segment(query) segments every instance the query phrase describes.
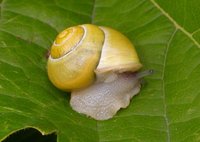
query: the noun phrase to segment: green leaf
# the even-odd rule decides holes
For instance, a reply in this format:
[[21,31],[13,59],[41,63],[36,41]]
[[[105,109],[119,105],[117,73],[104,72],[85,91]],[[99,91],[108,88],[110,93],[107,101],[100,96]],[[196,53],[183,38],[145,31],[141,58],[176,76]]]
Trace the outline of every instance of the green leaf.
[[[123,142],[127,141],[142,142],[195,142],[200,141],[200,92],[199,88],[200,84],[200,14],[200,2],[197,0],[131,0],[83,0],[43,0],[39,1],[17,0],[2,0],[0,6],[1,9],[0,18],[0,140],[4,139],[11,134],[19,130],[29,128],[34,128],[40,131],[44,135],[55,132],[57,135],[57,142],[64,142],[69,141],[78,142],[118,141]],[[154,69],[156,73],[153,75],[145,78],[145,83],[142,88],[140,94],[133,98],[129,107],[125,109],[120,110],[114,118],[106,121],[97,121],[75,112],[69,107],[69,94],[60,91],[53,86],[48,79],[46,71],[46,55],[56,35],[61,31],[67,27],[84,23],[90,23],[112,27],[120,31],[130,38],[134,44],[145,69]]]

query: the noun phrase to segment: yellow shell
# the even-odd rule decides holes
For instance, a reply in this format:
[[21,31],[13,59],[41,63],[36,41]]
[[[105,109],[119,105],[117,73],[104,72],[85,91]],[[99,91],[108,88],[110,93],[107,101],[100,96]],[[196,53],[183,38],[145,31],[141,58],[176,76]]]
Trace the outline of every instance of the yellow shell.
[[132,43],[124,35],[117,31],[113,29],[106,27],[97,26],[89,24],[85,24],[68,28],[59,34],[56,38],[55,42],[51,48],[50,55],[48,61],[47,67],[48,73],[49,78],[56,87],[66,91],[76,90],[87,87],[95,81],[95,76],[114,72],[118,73],[125,72],[134,72],[140,69],[142,65],[141,64],[138,58],[138,56]]

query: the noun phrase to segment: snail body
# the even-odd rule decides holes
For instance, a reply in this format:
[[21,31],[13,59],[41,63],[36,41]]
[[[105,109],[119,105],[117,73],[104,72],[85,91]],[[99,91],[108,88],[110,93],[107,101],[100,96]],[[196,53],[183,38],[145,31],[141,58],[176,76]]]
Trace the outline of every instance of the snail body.
[[136,73],[142,66],[134,47],[127,37],[115,30],[107,27],[103,27],[89,24],[85,24],[68,28],[58,35],[51,48],[50,55],[48,59],[47,68],[49,79],[59,89],[72,92],[70,102],[71,107],[76,111],[87,115],[99,120],[105,120],[113,117],[120,108],[124,108],[128,106],[131,98],[140,91],[140,78],[149,73],[143,73],[139,75]]

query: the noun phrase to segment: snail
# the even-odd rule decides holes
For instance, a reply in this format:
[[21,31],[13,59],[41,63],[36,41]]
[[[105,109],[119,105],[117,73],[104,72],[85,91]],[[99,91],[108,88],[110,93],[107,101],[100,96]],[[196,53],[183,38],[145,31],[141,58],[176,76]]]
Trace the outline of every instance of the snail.
[[125,108],[130,104],[130,99],[140,91],[140,79],[147,75],[151,74],[151,71],[137,72],[142,67],[135,49],[133,45],[128,38],[119,32],[111,28],[89,24],[84,24],[82,25],[74,26],[66,29],[57,36],[50,50],[50,55],[47,64],[47,70],[50,81],[58,88],[64,91],[71,92],[70,104],[73,110],[91,117],[97,120],[106,120],[112,118],[120,108]]

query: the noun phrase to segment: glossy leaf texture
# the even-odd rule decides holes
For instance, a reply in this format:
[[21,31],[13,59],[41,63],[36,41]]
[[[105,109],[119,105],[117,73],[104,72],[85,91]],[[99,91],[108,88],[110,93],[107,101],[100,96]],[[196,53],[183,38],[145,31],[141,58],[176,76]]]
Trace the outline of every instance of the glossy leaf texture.
[[[44,135],[55,132],[57,135],[57,142],[63,142],[69,141],[78,142],[131,142],[196,142],[200,141],[200,65],[200,1],[196,0],[132,0],[66,0],[41,0],[36,1],[20,0],[1,0],[0,9],[1,9],[0,18],[0,140],[4,139],[11,134],[19,130],[29,128],[34,128],[40,131]],[[75,112],[69,107],[69,94],[60,91],[53,86],[48,79],[46,69],[46,56],[51,45],[56,35],[61,31],[67,27],[85,23],[90,23],[112,27],[124,33],[134,44],[141,60],[144,66],[142,70],[149,69],[155,70],[155,74],[144,79],[144,84],[139,95],[133,98],[130,105],[127,109],[120,110],[114,118],[106,121],[97,121]]]

